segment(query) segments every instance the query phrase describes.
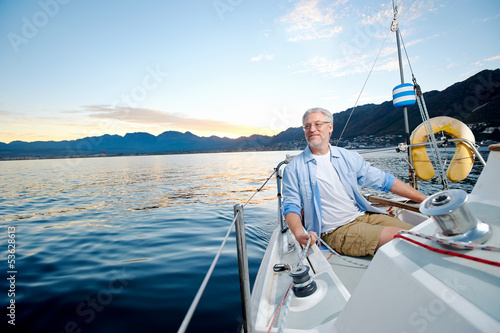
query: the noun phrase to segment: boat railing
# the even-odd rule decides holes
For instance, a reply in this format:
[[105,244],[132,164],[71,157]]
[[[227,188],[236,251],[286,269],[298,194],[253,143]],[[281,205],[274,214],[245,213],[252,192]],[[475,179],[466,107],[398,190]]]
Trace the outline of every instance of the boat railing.
[[[382,148],[368,149],[369,150],[358,151],[358,153],[362,154],[378,152],[395,150],[403,152],[412,147],[424,146],[428,146],[432,144],[432,142],[424,142],[426,143],[406,144],[401,144],[397,146],[394,146]],[[437,140],[436,143],[441,145],[445,145],[449,142],[462,142],[468,145],[474,152],[475,156],[480,162],[484,167],[486,164],[486,162],[478,150],[475,144],[469,140],[462,138],[451,138],[453,139]]]
[[282,200],[282,171],[284,171],[280,168],[284,165],[289,163],[295,156],[289,155],[287,153],[286,159],[278,164],[275,170],[277,181],[277,189],[278,207],[279,221],[282,235],[281,239],[282,243],[282,253],[287,253],[293,250],[294,246],[294,243],[292,239],[290,239],[288,231],[289,229],[287,224],[284,218]]
[[243,328],[244,332],[254,332],[252,317],[250,299],[251,299],[250,290],[249,274],[244,216],[244,208],[254,197],[257,193],[261,191],[271,178],[276,174],[278,190],[278,200],[281,232],[285,235],[283,243],[283,251],[286,252],[290,251],[290,246],[286,236],[288,229],[286,222],[283,217],[282,208],[281,188],[282,172],[281,167],[291,161],[294,156],[287,155],[286,159],[278,164],[274,171],[266,180],[259,189],[257,189],[249,199],[243,204],[236,204],[234,207],[234,218],[209,269],[208,270],[200,287],[178,330],[178,333],[184,333],[188,326],[199,302],[210,279],[214,269],[229,237],[234,225],[236,237],[241,299],[242,305]]
[[[250,202],[257,193],[261,191],[271,178],[276,174],[277,184],[278,210],[280,227],[282,235],[282,252],[286,253],[293,250],[293,243],[289,236],[288,227],[284,218],[282,202],[282,195],[281,191],[282,185],[282,166],[287,164],[296,156],[287,155],[285,160],[279,163],[272,174],[265,181],[244,204],[238,204],[234,206],[234,218],[208,271],[177,333],[185,332],[200,300],[221,254],[234,226],[236,235],[239,272],[241,298],[242,302],[243,328],[244,332],[253,332],[251,307],[248,263],[244,222],[244,206]],[[426,141],[426,143],[410,144],[400,144],[399,146],[358,151],[361,154],[392,150],[405,151],[409,147],[413,147],[432,144]],[[463,142],[473,149],[478,160],[485,166],[486,163],[474,144],[468,140],[460,138],[450,139],[437,141],[438,144],[445,144],[449,142],[455,142],[459,141]]]

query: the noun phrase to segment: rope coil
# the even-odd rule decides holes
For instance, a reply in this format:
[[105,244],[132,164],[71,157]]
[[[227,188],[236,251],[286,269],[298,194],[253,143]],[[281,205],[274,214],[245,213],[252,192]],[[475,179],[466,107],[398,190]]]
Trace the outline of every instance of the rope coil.
[[293,282],[293,287],[297,288],[301,288],[310,284],[314,281],[312,280],[314,279],[310,278],[308,280],[302,283],[297,283]]

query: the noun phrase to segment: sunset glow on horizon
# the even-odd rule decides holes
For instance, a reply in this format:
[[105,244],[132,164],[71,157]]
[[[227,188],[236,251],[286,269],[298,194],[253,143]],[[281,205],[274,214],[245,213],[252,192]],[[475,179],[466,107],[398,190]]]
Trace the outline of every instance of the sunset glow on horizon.
[[[167,131],[190,132],[196,135],[234,138],[256,134],[272,136],[291,127],[300,127],[302,114],[310,107],[324,107],[334,113],[352,108],[373,65],[373,71],[357,105],[390,101],[393,87],[400,83],[395,36],[389,29],[394,16],[391,1],[382,0],[214,1],[118,1],[20,0],[0,2],[0,46],[3,51],[0,55],[0,142],[25,141],[57,141],[78,139],[83,137],[144,132],[157,135]],[[500,45],[496,42],[500,28],[500,2],[463,0],[452,2],[441,0],[401,1],[397,2],[399,25],[412,67],[423,91],[442,90],[483,70],[500,68]],[[404,60],[406,82],[411,82],[410,68]]]

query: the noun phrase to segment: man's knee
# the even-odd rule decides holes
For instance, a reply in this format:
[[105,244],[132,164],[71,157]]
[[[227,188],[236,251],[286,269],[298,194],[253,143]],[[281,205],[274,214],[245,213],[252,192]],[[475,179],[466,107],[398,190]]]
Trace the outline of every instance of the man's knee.
[[378,244],[376,250],[380,247],[393,239],[395,235],[396,235],[403,229],[401,228],[391,226],[387,226],[382,229],[379,239]]

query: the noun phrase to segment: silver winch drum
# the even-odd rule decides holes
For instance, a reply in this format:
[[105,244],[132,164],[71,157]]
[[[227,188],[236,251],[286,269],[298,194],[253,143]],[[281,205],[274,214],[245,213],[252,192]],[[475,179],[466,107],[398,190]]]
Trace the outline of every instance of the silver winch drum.
[[482,222],[473,215],[467,207],[468,196],[466,192],[458,189],[448,190],[437,193],[427,198],[420,206],[420,211],[424,214],[431,216],[438,226],[441,231],[437,233],[437,237],[452,241],[459,241],[473,243],[484,243],[491,236],[490,226]]

